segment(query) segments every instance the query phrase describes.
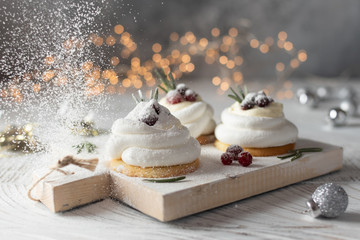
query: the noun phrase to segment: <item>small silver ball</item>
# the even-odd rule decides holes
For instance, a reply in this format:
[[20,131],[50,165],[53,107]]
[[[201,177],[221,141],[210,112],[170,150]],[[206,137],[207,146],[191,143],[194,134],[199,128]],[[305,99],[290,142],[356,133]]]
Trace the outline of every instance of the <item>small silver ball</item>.
[[340,126],[345,125],[347,117],[346,112],[339,108],[331,108],[328,113],[327,120],[332,126]]
[[312,195],[313,200],[318,206],[320,210],[321,216],[332,218],[337,217],[343,213],[346,209],[348,205],[348,196],[344,189],[340,186],[336,184],[332,183],[325,183],[317,188]]
[[301,88],[297,89],[296,93],[297,97],[301,97],[299,96],[305,93],[311,91],[307,88]]
[[318,98],[322,100],[329,99],[331,94],[331,88],[327,87],[318,87],[316,90],[316,94],[318,97]]
[[319,100],[317,96],[310,91],[305,91],[298,96],[298,100],[300,104],[305,105],[312,108],[316,108],[318,106]]
[[340,104],[340,109],[341,109],[346,112],[347,115],[349,116],[353,116],[357,114],[358,105],[357,104],[353,99],[345,99],[347,100],[343,100]]
[[356,94],[354,90],[352,89],[354,88],[348,87],[344,87],[340,89],[338,93],[338,97],[341,99],[347,99],[354,98]]

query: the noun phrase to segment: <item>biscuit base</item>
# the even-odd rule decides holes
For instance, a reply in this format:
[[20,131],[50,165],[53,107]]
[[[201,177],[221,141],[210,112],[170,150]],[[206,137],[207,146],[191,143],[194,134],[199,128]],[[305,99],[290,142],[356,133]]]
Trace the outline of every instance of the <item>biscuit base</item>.
[[211,134],[205,135],[201,135],[195,139],[197,139],[197,141],[201,144],[199,145],[204,145],[212,143],[214,143],[216,139],[214,134],[213,133]]
[[132,177],[155,178],[165,178],[178,176],[185,175],[189,173],[193,172],[199,167],[200,163],[199,158],[190,163],[171,166],[153,167],[147,167],[143,168],[138,166],[129,165],[120,159],[113,159],[110,164],[110,168],[115,171],[126,175]]
[[[248,152],[253,156],[263,157],[268,156],[272,156],[279,155],[287,153],[295,148],[295,143],[291,143],[289,144],[280,146],[263,148],[252,148],[244,147],[243,149]],[[214,144],[216,148],[217,148],[222,151],[225,152],[226,150],[230,145],[216,140]]]

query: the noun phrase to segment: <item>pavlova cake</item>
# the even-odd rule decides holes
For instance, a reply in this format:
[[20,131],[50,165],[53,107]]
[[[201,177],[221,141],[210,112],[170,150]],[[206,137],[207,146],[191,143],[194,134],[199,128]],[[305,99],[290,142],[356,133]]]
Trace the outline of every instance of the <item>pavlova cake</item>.
[[230,145],[234,144],[239,145],[254,156],[268,156],[284,154],[294,149],[298,133],[297,127],[284,117],[283,108],[282,104],[274,101],[271,97],[269,97],[262,91],[255,93],[247,93],[246,89],[242,90],[240,87],[238,93],[232,89],[233,95],[228,95],[236,101],[229,107],[224,110],[221,115],[221,123],[216,127],[215,132],[216,139],[215,146],[224,152]]
[[186,174],[194,171],[199,167],[200,145],[196,139],[190,136],[189,130],[175,117],[170,113],[168,109],[158,103],[157,98],[157,91],[149,101],[145,101],[140,92],[140,99],[134,97],[137,102],[136,107],[124,118],[117,119],[112,126],[112,132],[108,144],[108,152],[111,159],[111,168],[116,171],[132,177],[161,178],[177,176]]
[[157,74],[164,86],[159,86],[162,90],[166,92],[166,96],[161,99],[159,103],[169,109],[174,116],[179,119],[182,124],[188,128],[192,137],[196,138],[202,144],[212,143],[215,139],[214,135],[214,131],[216,124],[213,118],[214,110],[208,103],[204,102],[198,94],[184,84],[183,83],[176,85],[173,77],[171,73],[168,74],[169,80],[166,75],[163,70]]

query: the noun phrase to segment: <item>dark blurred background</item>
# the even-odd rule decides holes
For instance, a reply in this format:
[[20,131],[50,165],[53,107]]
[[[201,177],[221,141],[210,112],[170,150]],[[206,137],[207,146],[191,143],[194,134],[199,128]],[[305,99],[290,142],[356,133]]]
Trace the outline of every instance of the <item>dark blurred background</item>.
[[[230,27],[236,27],[242,19],[248,19],[251,32],[259,39],[265,39],[268,35],[275,39],[280,31],[285,31],[288,35],[288,40],[292,42],[297,49],[304,49],[307,53],[307,61],[296,70],[292,75],[299,77],[314,75],[326,77],[360,77],[360,66],[360,0],[320,0],[314,1],[290,0],[226,0],[222,1],[214,0],[153,1],[147,0],[123,0],[121,1],[97,1],[92,3],[101,7],[100,14],[94,18],[95,22],[91,28],[85,27],[84,32],[94,31],[100,34],[113,34],[113,27],[117,24],[122,24],[138,45],[137,54],[146,59],[152,56],[152,44],[156,42],[161,43],[164,50],[168,46],[170,33],[176,32],[182,35],[189,31],[193,32],[198,38],[205,37],[209,38],[211,29],[217,27],[223,32],[227,32]],[[258,76],[249,72],[249,76],[260,77],[265,77],[274,71],[274,65],[278,60],[277,54],[265,57],[257,51],[249,52],[246,56],[250,63],[248,67],[254,71],[258,72]],[[2,14],[0,15],[1,31],[2,36],[0,45],[7,41],[3,34],[12,30],[22,22],[11,19],[11,13],[24,7],[24,1],[2,1]],[[42,5],[38,17],[44,11],[59,7],[53,2],[61,2],[65,5],[70,5],[72,1],[61,1],[27,2],[25,5]],[[193,74],[197,76],[202,75],[201,68],[197,68]],[[0,48],[3,56],[4,47]],[[88,4],[86,0],[81,2]],[[41,7],[37,6],[34,11]]]
[[[312,1],[292,0],[288,1],[284,0],[229,0],[219,1],[215,0],[155,1],[137,0],[139,1],[121,1],[124,5],[115,4],[115,8],[118,14],[110,21],[114,23],[121,21],[134,34],[134,38],[139,40],[145,45],[152,41],[166,42],[170,33],[174,31],[181,33],[191,31],[201,36],[208,36],[211,28],[218,27],[225,32],[229,27],[236,26],[241,18],[249,19],[252,23],[251,30],[260,39],[270,36],[276,37],[277,33],[281,31],[286,31],[290,39],[298,49],[305,49],[308,54],[308,61],[300,67],[298,73],[307,73],[330,77],[334,77],[346,72],[354,76],[359,76],[360,58],[360,1],[354,0],[322,0]],[[131,6],[123,3],[129,2]],[[111,15],[111,9],[107,14]],[[132,14],[136,19],[132,18]]]

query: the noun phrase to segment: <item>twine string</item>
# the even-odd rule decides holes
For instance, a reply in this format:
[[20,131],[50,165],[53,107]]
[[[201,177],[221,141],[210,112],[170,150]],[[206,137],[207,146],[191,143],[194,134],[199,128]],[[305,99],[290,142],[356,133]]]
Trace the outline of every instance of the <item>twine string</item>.
[[75,173],[67,172],[61,169],[62,168],[71,164],[75,165],[79,167],[87,169],[91,171],[95,170],[98,163],[98,159],[97,158],[91,159],[84,159],[76,158],[72,156],[68,155],[70,156],[66,156],[58,161],[56,165],[50,168],[49,172],[48,172],[43,176],[36,181],[29,189],[27,193],[29,199],[33,200],[34,201],[40,201],[40,199],[35,198],[31,195],[32,191],[38,184],[52,173],[55,171],[57,171],[65,175],[73,174]]

